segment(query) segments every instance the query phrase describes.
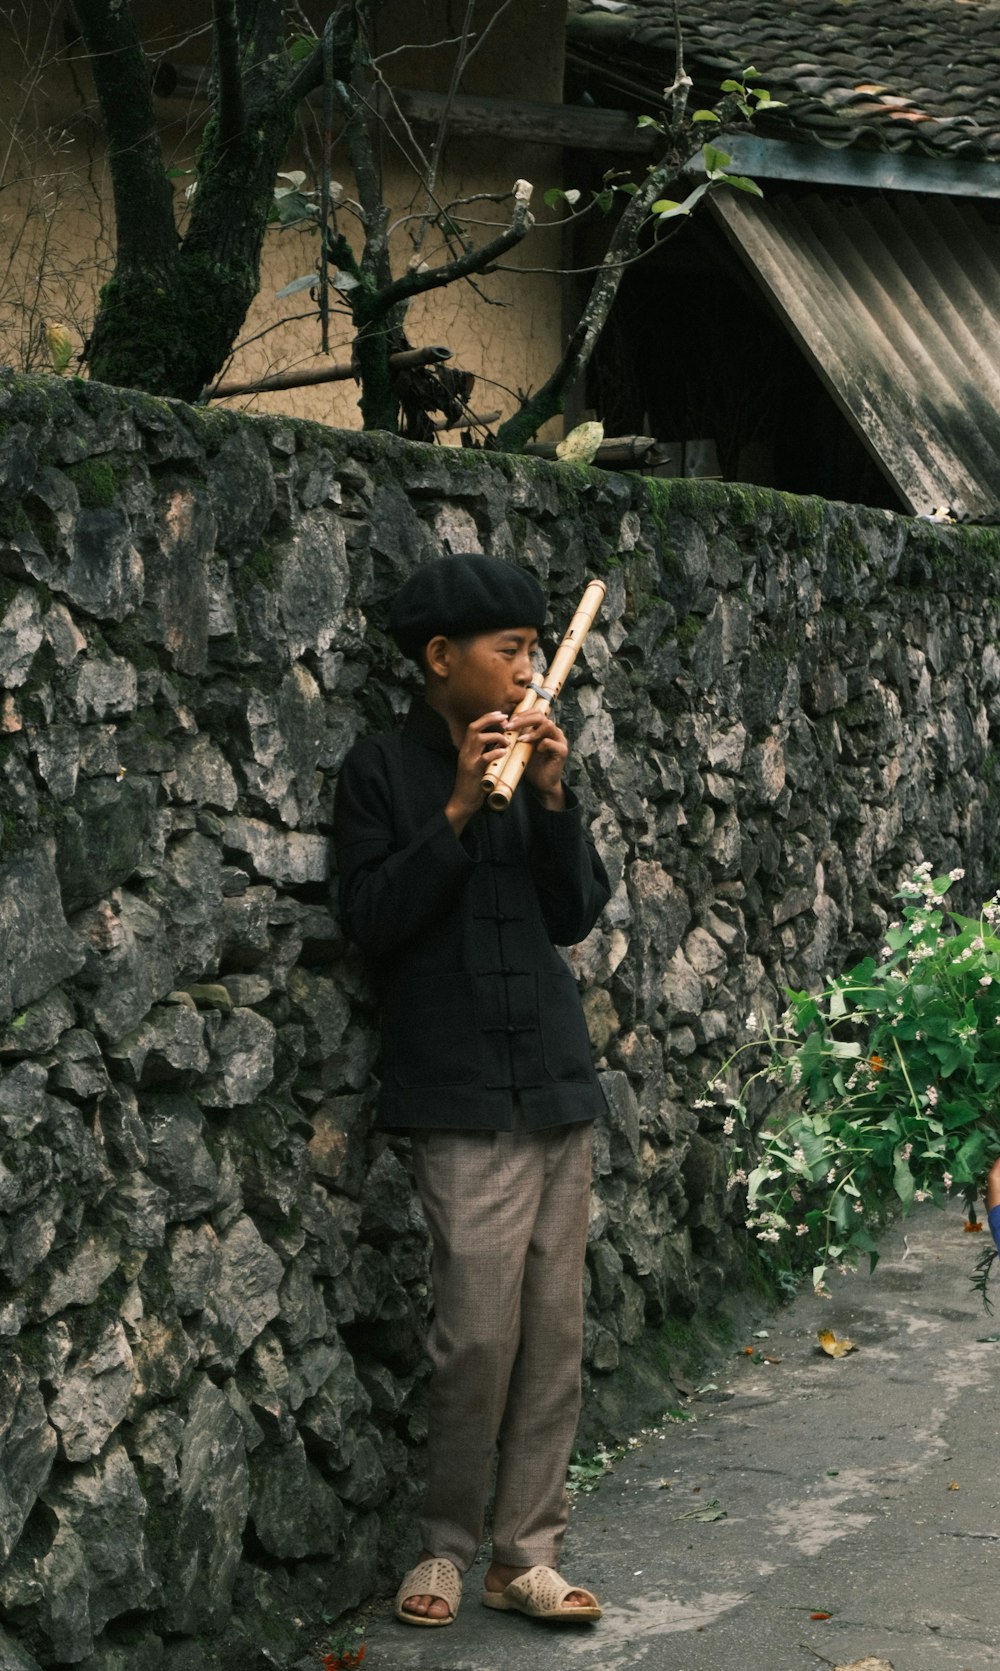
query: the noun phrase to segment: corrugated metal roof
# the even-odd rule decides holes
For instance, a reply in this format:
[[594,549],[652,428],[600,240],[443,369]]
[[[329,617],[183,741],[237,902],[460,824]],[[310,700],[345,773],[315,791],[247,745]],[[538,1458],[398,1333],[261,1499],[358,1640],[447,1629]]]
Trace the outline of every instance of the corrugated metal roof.
[[844,199],[831,193],[802,195],[769,191],[765,203],[731,191],[712,194],[710,205],[873,457],[915,514],[945,505],[972,517],[995,518],[1000,505],[1000,232],[971,203],[899,193]]

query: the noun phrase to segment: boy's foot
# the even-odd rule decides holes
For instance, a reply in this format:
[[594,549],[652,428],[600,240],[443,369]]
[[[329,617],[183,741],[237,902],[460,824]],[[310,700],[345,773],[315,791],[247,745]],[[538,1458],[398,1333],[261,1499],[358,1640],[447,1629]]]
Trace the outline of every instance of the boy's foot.
[[594,1620],[601,1617],[601,1610],[594,1595],[586,1589],[570,1587],[552,1568],[541,1566],[529,1568],[508,1566],[493,1562],[485,1576],[483,1604],[497,1609],[518,1611],[537,1618]]
[[406,1623],[425,1626],[445,1626],[453,1623],[461,1600],[461,1575],[455,1564],[444,1558],[428,1556],[425,1552],[416,1566],[404,1577],[396,1596],[394,1606],[395,1616]]

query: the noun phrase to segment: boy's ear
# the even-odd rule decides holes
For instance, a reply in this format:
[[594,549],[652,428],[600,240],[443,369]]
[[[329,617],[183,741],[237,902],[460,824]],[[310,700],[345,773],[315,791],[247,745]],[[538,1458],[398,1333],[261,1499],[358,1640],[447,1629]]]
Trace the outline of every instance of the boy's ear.
[[446,678],[452,663],[453,641],[444,635],[436,635],[424,646],[424,665],[427,674],[440,678]]

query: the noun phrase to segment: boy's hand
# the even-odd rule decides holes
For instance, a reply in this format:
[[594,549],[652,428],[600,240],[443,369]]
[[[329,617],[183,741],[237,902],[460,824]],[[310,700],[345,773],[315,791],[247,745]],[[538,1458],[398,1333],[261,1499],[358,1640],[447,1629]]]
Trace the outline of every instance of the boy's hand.
[[549,810],[561,810],[565,805],[565,792],[562,782],[562,775],[569,752],[569,745],[564,733],[551,717],[530,710],[526,713],[513,715],[509,722],[509,730],[516,733],[518,739],[533,742],[533,751],[525,770],[525,776],[537,796]]
[[456,835],[460,834],[471,817],[484,803],[482,780],[487,767],[506,753],[509,742],[506,715],[502,710],[486,714],[468,726],[459,751],[455,783],[451,797],[444,810]]

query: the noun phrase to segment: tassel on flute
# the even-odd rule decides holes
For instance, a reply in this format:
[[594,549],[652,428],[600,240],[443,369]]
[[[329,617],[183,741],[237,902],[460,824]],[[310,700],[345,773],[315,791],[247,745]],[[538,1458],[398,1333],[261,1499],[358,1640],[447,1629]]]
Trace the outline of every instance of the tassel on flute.
[[[577,609],[546,673],[539,679],[535,680],[515,710],[518,714],[531,711],[546,715],[560,693],[581,647],[594,622],[606,592],[605,582],[595,578],[587,586]],[[514,741],[503,758],[493,763],[482,779],[488,807],[499,812],[507,809],[532,752],[533,744]]]

